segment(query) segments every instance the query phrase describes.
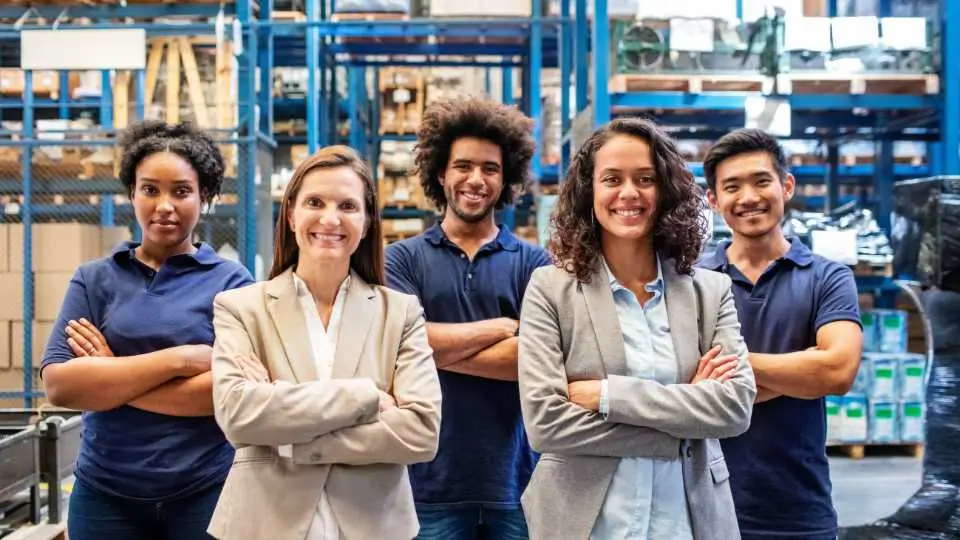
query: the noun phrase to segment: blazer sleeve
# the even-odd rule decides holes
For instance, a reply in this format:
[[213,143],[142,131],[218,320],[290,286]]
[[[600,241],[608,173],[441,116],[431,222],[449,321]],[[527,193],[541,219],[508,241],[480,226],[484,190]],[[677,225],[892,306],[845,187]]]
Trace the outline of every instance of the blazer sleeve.
[[215,336],[212,365],[214,411],[216,420],[230,442],[235,445],[254,445],[275,446],[308,442],[320,435],[351,426],[376,420],[379,404],[379,390],[371,379],[343,379],[294,383],[288,381],[254,382],[244,378],[236,357],[254,358],[256,352],[253,342],[248,330],[236,312],[237,306],[230,306],[222,293],[214,299],[214,322]]
[[548,295],[549,285],[544,284],[545,273],[541,270],[534,273],[526,292],[521,313],[518,358],[518,374],[523,420],[531,445],[536,452],[569,455],[613,457],[641,457],[673,459],[678,456],[680,440],[657,430],[605,421],[597,412],[587,410],[569,401],[568,384],[565,367],[557,305]]
[[654,428],[680,438],[701,439],[713,439],[735,437],[746,431],[750,423],[756,392],[754,375],[748,360],[748,352],[740,332],[740,325],[729,278],[723,275],[723,290],[717,313],[717,324],[710,340],[711,346],[721,345],[725,354],[735,354],[738,358],[737,368],[732,377],[723,382],[708,380],[693,384],[662,385],[654,381],[612,375],[608,377],[610,404],[608,417],[610,421]]
[[421,305],[415,297],[410,296],[405,313],[404,328],[397,357],[382,359],[386,362],[396,362],[392,384],[392,394],[396,399],[398,406],[380,414],[379,420],[373,423],[346,428],[320,437],[308,443],[293,445],[293,462],[300,464],[326,464],[363,465],[385,463],[405,465],[429,461],[435,457],[439,442],[441,391],[432,351],[428,343],[425,319]]

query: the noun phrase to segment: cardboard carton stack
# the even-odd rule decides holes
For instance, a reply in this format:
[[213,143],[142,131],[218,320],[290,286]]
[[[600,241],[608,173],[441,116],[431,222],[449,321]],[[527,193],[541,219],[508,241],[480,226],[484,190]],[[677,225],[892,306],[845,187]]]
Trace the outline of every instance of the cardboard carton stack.
[[[34,316],[32,322],[32,365],[35,371],[34,384],[38,389],[40,385],[36,371],[71,278],[78,267],[85,262],[107,255],[119,243],[130,238],[130,230],[123,227],[105,227],[87,224],[69,223],[34,224],[32,231],[32,269],[34,281]],[[22,391],[25,356],[23,337],[24,227],[19,224],[0,224],[0,298],[5,299],[0,305],[0,391]],[[19,407],[23,400],[0,400],[0,407]]]

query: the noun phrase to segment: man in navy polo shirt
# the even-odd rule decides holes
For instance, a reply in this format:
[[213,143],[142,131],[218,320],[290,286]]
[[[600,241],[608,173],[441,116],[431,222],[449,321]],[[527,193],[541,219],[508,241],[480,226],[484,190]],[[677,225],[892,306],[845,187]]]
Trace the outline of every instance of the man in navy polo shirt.
[[745,540],[780,538],[816,540],[837,538],[837,518],[832,501],[829,466],[825,451],[826,425],[823,396],[845,394],[854,382],[861,354],[862,335],[856,285],[850,268],[814,254],[796,238],[786,239],[780,227],[786,203],[793,195],[795,180],[786,170],[786,157],[776,140],[760,130],[742,129],[723,136],[709,152],[704,162],[709,202],[731,228],[734,238],[703,259],[699,266],[727,273],[731,278],[743,332],[757,380],[758,394],[750,428],[744,435],[723,441],[742,535]]
[[419,297],[425,311],[429,339],[439,371],[443,400],[439,452],[432,462],[409,468],[421,529],[418,538],[430,540],[473,540],[482,529],[490,540],[526,539],[528,534],[519,499],[535,466],[535,456],[528,444],[521,416],[517,378],[517,329],[523,294],[533,269],[550,263],[546,251],[517,239],[508,229],[496,225],[494,210],[512,202],[515,189],[525,183],[534,149],[531,121],[515,109],[480,97],[438,102],[425,111],[418,136],[416,162],[424,192],[443,213],[442,221],[419,236],[389,245],[385,254],[388,285]]

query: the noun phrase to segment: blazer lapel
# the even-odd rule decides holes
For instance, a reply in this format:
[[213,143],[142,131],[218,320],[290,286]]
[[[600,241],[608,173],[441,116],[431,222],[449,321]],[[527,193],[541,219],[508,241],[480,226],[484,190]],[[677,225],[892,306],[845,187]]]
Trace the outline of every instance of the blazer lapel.
[[268,310],[281,341],[291,370],[298,382],[304,382],[318,379],[311,346],[303,312],[298,301],[296,288],[294,284],[292,270],[288,270],[272,280],[267,287],[268,298],[267,303]]
[[376,317],[376,304],[374,300],[375,296],[373,288],[353,272],[350,281],[339,327],[332,373],[333,378],[349,378],[354,376],[359,365],[368,334]]
[[678,274],[675,269],[673,259],[663,259],[662,268],[665,284],[665,300],[671,336],[678,365],[679,382],[684,383],[691,381],[695,373],[700,356],[698,352],[700,343],[697,301],[692,277],[688,275]]
[[625,345],[623,341],[622,333],[612,291],[609,285],[609,276],[600,264],[598,269],[594,272],[589,283],[582,283],[581,287],[588,312],[596,337],[603,363],[608,374],[619,375],[626,375]]

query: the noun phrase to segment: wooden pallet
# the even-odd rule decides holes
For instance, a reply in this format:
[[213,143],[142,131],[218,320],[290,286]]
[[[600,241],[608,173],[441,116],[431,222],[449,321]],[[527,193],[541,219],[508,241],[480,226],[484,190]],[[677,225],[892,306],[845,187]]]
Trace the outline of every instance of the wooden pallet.
[[864,261],[861,261],[851,268],[856,276],[880,276],[891,277],[893,273],[892,263],[879,264],[875,264]]
[[887,94],[910,95],[934,95],[940,92],[939,76],[932,74],[909,74],[887,73],[852,74],[813,71],[809,72],[792,72],[778,76],[778,91],[783,94]]
[[835,449],[848,458],[857,460],[865,458],[868,448],[875,449],[897,450],[905,452],[911,456],[918,459],[922,459],[924,452],[924,447],[923,443],[879,443],[875,444],[871,443],[859,444],[833,443],[828,443],[828,447]]
[[645,73],[643,74],[617,74],[610,78],[609,85],[609,92],[616,93],[654,91],[673,91],[690,93],[713,92],[740,92],[744,91],[757,92],[764,90],[770,79],[762,76],[746,74],[685,74]]

